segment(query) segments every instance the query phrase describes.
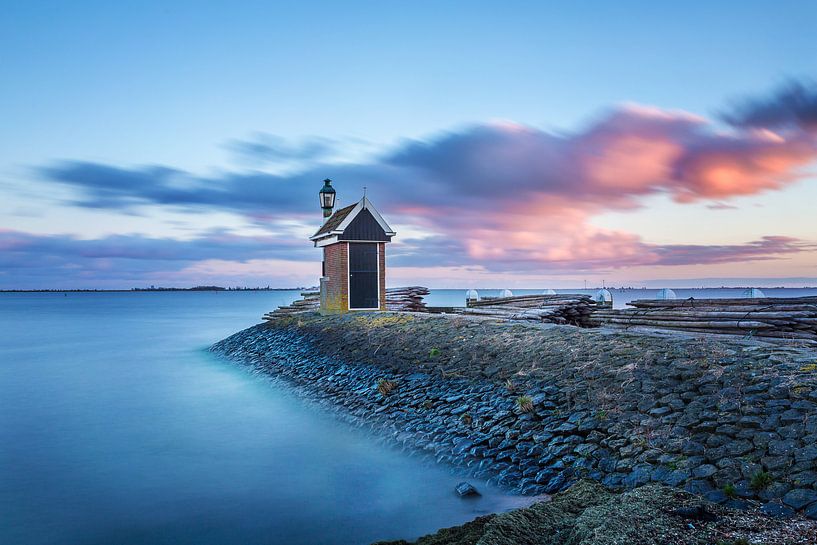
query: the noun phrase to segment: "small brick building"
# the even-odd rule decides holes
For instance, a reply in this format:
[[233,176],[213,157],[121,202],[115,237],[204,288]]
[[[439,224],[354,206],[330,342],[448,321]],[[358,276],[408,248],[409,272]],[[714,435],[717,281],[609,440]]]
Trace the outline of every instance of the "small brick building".
[[358,203],[336,210],[310,239],[323,250],[323,269],[320,285],[321,291],[320,308],[323,313],[337,313],[358,310],[386,310],[385,263],[385,246],[395,234],[365,195]]

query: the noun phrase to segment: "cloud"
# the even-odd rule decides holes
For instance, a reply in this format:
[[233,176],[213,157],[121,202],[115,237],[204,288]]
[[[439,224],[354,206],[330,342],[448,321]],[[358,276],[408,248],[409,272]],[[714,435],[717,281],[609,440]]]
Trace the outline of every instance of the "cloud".
[[28,261],[16,259],[16,254],[23,252],[27,255],[75,256],[89,258],[109,258],[160,261],[196,261],[202,259],[227,258],[235,260],[282,257],[309,259],[314,253],[295,240],[270,236],[242,236],[216,231],[188,240],[165,238],[154,238],[137,235],[113,235],[97,239],[82,239],[68,235],[37,235],[11,230],[0,229],[0,259],[4,267],[25,267]]
[[296,163],[322,161],[333,158],[339,151],[339,142],[329,138],[313,136],[294,143],[282,137],[266,133],[260,132],[247,139],[235,139],[227,143],[226,147],[243,160],[255,165],[288,163]]
[[[715,209],[729,209],[731,198],[782,190],[806,177],[806,168],[817,159],[817,131],[812,131],[815,84],[792,84],[767,98],[748,100],[725,116],[730,128],[691,113],[632,105],[611,109],[574,132],[557,133],[512,123],[477,124],[421,140],[407,140],[373,159],[352,164],[311,164],[290,175],[259,170],[241,170],[204,177],[162,165],[127,167],[75,161],[58,162],[37,170],[46,181],[72,188],[76,205],[128,211],[145,206],[166,206],[194,211],[226,211],[241,214],[261,225],[278,221],[313,222],[317,208],[316,190],[326,176],[335,179],[341,204],[356,200],[363,185],[399,233],[402,227],[423,235],[422,241],[410,237],[392,246],[396,265],[482,266],[492,271],[593,271],[644,265],[712,264],[777,258],[814,249],[805,241],[770,236],[755,242],[730,246],[664,246],[651,244],[631,233],[601,229],[593,225],[593,217],[610,210],[636,210],[652,195],[667,195],[678,203],[702,202]],[[323,161],[332,146],[319,140],[293,147],[269,136],[234,146],[262,157]]]
[[[148,166],[129,168],[79,161],[63,161],[38,169],[39,174],[48,181],[65,185],[79,192],[71,203],[83,207],[125,210],[147,205],[170,206],[191,209],[241,212],[248,215],[273,213],[278,216],[292,218],[292,214],[307,214],[307,200],[317,202],[314,187],[305,182],[314,180],[297,175],[281,176],[255,171],[225,174],[215,178],[199,177],[187,172],[162,166]],[[315,216],[314,210],[308,210],[309,215]]]
[[464,201],[468,204],[522,202],[534,196],[568,197],[573,203],[593,204],[607,208],[635,206],[639,197],[659,193],[669,194],[679,202],[728,198],[780,189],[801,178],[800,169],[817,158],[817,143],[810,134],[794,134],[785,138],[755,131],[721,133],[710,123],[687,114],[628,106],[614,110],[573,135],[556,135],[528,127],[482,125],[424,142],[410,142],[386,160],[386,165],[411,170],[420,181],[419,188],[434,201],[449,204]]
[[800,240],[792,237],[774,236],[766,236],[759,240],[740,245],[670,245],[659,247],[654,247],[654,251],[658,258],[654,264],[667,266],[678,265],[703,264],[708,265],[726,263],[775,259],[788,254],[817,251],[817,244]]
[[390,251],[392,263],[398,266],[457,266],[461,265],[482,266],[491,271],[505,273],[518,272],[552,274],[604,271],[643,266],[657,267],[687,265],[709,265],[777,259],[796,254],[817,251],[817,244],[789,237],[767,236],[759,240],[733,245],[697,245],[651,244],[635,234],[595,227],[586,211],[561,204],[532,202],[527,208],[518,208],[515,213],[492,216],[483,227],[476,227],[457,240],[445,235],[419,240],[405,240]]
[[[692,287],[711,287],[718,288],[723,286],[772,288],[779,287],[800,288],[817,286],[817,276],[805,277],[747,277],[715,277],[693,278],[668,278],[647,280],[643,282],[644,287],[662,288],[667,286]],[[768,292],[766,296],[777,297],[773,292]]]
[[751,99],[741,101],[730,110],[723,113],[722,117],[729,123],[736,126],[746,128],[775,129],[801,129],[811,131],[817,131],[817,86],[816,82],[789,81],[774,92],[770,97]]
[[666,192],[681,202],[727,198],[783,188],[800,178],[799,169],[817,157],[817,145],[813,138],[795,137],[785,140],[754,133],[727,135],[715,133],[708,124],[685,115],[627,108],[614,111],[574,136],[559,136],[524,126],[479,125],[424,141],[409,141],[379,161],[367,164],[327,166],[290,175],[279,175],[256,171],[232,172],[209,178],[163,166],[129,168],[79,161],[60,162],[38,169],[45,180],[69,186],[79,192],[75,203],[83,206],[122,209],[143,205],[161,205],[234,211],[247,214],[314,215],[316,181],[332,173],[340,190],[347,184],[368,185],[390,206],[428,216],[443,208],[461,210],[467,207],[490,208],[519,204],[538,197],[569,199],[572,204],[606,209],[638,206],[639,197]]
[[266,275],[257,275],[255,285],[266,285],[270,278],[291,276],[285,269],[292,269],[300,261],[317,272],[319,268],[313,249],[297,241],[286,238],[239,236],[224,232],[214,232],[189,240],[147,237],[136,235],[114,235],[97,239],[81,239],[68,235],[39,235],[11,230],[0,230],[0,288],[89,287],[122,287],[141,286],[150,281],[165,282],[176,281],[186,285],[201,283],[203,278],[213,278],[221,266],[222,274],[218,279],[223,281],[233,278],[232,274],[251,263],[255,263],[256,273],[260,263],[267,263]]
[[714,210],[735,210],[739,208],[737,206],[731,205],[721,202],[717,202],[712,204],[707,205],[707,209]]
[[[0,288],[126,288],[150,284],[188,286],[207,283],[256,286],[270,285],[289,286],[313,284],[319,271],[319,253],[303,241],[270,237],[249,237],[217,232],[189,240],[180,240],[129,235],[117,235],[87,240],[65,235],[38,235],[10,230],[0,230]],[[462,247],[443,238],[404,241],[390,249],[390,264],[397,271],[424,271],[422,277],[447,278],[452,276],[492,273],[534,274],[543,272],[543,259],[548,262],[547,273],[567,274],[626,266],[711,264],[765,260],[816,249],[814,244],[787,237],[768,237],[745,244],[716,246],[696,245],[649,245],[632,235],[610,232],[595,232],[578,235],[567,245],[542,250],[543,254],[523,252],[521,256],[497,253],[491,248]],[[569,244],[583,246],[578,251]]]
[[785,135],[751,129],[725,133],[708,121],[690,114],[629,105],[614,109],[573,134],[557,134],[512,123],[476,125],[423,140],[408,140],[376,160],[362,164],[320,165],[287,176],[258,171],[229,172],[206,178],[164,166],[128,168],[70,160],[38,169],[43,178],[78,190],[78,205],[116,209],[149,204],[215,208],[250,213],[273,210],[281,214],[313,214],[315,184],[331,173],[341,190],[350,183],[375,189],[388,204],[410,211],[446,207],[513,205],[540,196],[569,198],[572,203],[607,208],[636,207],[640,197],[660,193],[669,194],[680,202],[723,199],[781,189],[803,177],[802,169],[817,157],[817,140],[807,131],[791,131]]

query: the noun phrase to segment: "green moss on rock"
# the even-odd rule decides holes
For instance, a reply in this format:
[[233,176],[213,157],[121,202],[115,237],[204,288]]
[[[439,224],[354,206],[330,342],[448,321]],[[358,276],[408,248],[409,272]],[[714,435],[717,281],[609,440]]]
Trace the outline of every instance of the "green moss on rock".
[[[665,485],[651,484],[623,493],[611,493],[596,482],[581,481],[566,491],[554,496],[551,501],[537,503],[527,508],[480,518],[459,527],[445,529],[411,543],[406,541],[380,542],[376,545],[708,545],[719,542],[740,543],[742,539],[752,543],[775,544],[812,543],[817,536],[817,525],[814,521],[774,519],[757,512],[740,511],[709,503],[698,496]],[[679,509],[701,506],[717,520],[707,521],[689,519],[679,513]]]
[[461,526],[442,529],[434,534],[422,537],[415,542],[408,542],[404,540],[392,541],[381,541],[372,545],[475,545],[485,533],[485,526],[494,519],[497,515],[487,515],[476,519]]

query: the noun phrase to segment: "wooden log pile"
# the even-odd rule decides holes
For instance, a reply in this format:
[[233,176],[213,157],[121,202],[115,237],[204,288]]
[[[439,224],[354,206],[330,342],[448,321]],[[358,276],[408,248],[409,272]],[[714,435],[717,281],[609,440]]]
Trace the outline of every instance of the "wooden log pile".
[[480,301],[467,301],[467,308],[461,310],[460,313],[470,315],[489,316],[513,320],[526,320],[562,324],[569,324],[587,327],[591,316],[597,306],[590,296],[578,294],[559,294],[557,295],[526,295],[498,298],[486,298]]
[[796,298],[717,299],[655,300],[638,300],[628,303],[634,309],[597,309],[589,320],[593,325],[617,327],[644,327],[657,329],[748,336],[773,339],[791,339],[817,343],[817,296]]
[[275,310],[264,315],[263,320],[269,320],[290,315],[299,314],[312,311],[316,311],[320,305],[320,292],[316,291],[312,292],[301,292],[302,298],[293,302],[289,305],[284,305],[280,306]]
[[423,297],[431,292],[428,288],[420,286],[410,286],[408,287],[390,288],[386,290],[386,302],[387,310],[392,311],[401,311],[426,312],[426,305]]
[[[427,312],[423,297],[431,292],[428,288],[420,286],[405,287],[392,288],[386,289],[386,305],[388,311],[400,311]],[[281,306],[263,316],[263,320],[271,320],[280,317],[299,314],[318,310],[320,303],[320,292],[301,292],[302,299],[297,300],[290,304]]]

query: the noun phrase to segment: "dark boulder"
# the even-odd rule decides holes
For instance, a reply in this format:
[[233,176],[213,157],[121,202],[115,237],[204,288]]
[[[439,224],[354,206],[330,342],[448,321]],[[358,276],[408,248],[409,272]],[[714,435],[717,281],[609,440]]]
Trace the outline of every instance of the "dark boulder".
[[774,518],[791,518],[794,514],[794,510],[778,501],[772,501],[763,505],[760,510],[767,515]]
[[718,520],[719,517],[715,514],[708,510],[705,504],[700,504],[696,506],[678,508],[672,512],[675,515],[685,519],[712,522]]
[[800,510],[810,504],[817,502],[817,491],[806,489],[795,489],[784,495],[782,499],[783,503],[791,507],[796,510]]
[[455,488],[456,493],[461,497],[467,497],[478,496],[482,495],[479,492],[474,486],[467,482],[462,482],[457,484]]

